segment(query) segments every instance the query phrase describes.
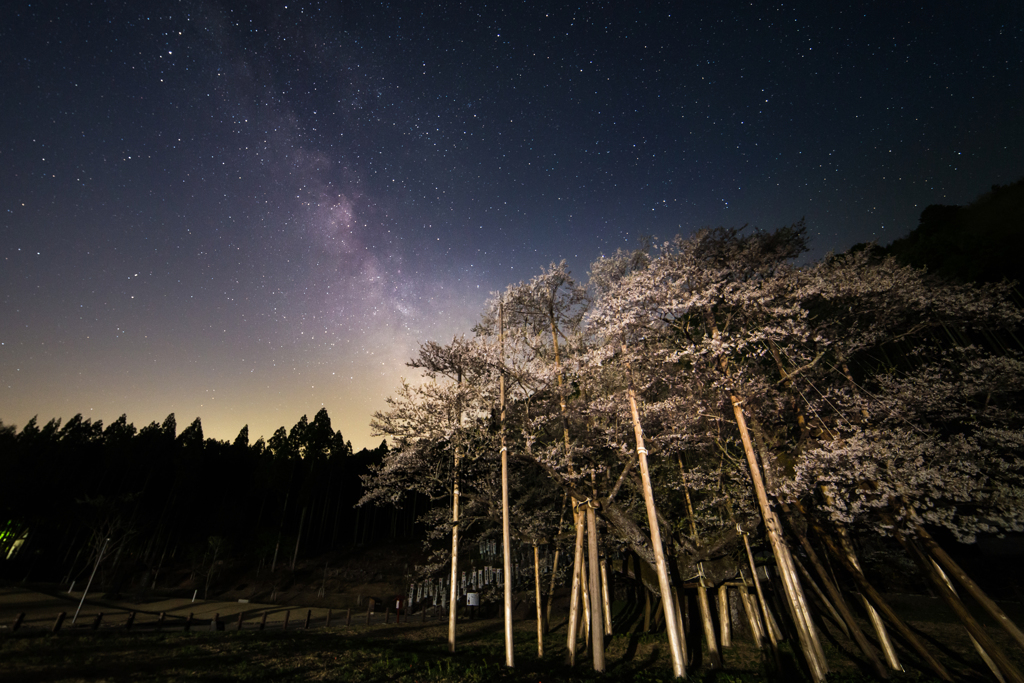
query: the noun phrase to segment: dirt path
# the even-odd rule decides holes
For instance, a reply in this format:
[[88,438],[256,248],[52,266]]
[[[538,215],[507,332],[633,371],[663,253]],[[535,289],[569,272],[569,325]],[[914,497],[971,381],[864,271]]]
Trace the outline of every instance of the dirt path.
[[[103,614],[102,623],[106,626],[125,625],[131,612],[135,611],[134,626],[155,626],[163,613],[166,627],[182,627],[191,613],[195,627],[208,626],[216,614],[220,621],[235,627],[241,613],[244,627],[256,627],[267,612],[266,625],[276,627],[283,625],[287,614],[291,626],[303,626],[308,612],[312,623],[320,625],[326,623],[328,608],[309,608],[298,605],[261,604],[235,601],[208,601],[179,598],[161,598],[144,602],[104,599],[97,596],[86,599],[77,620],[77,627],[91,626],[99,613]],[[60,612],[66,613],[65,628],[72,626],[71,622],[82,596],[82,592],[46,592],[18,586],[0,587],[0,632],[9,631],[20,612],[25,614],[20,628],[52,628]],[[345,611],[333,610],[332,619],[344,619]]]

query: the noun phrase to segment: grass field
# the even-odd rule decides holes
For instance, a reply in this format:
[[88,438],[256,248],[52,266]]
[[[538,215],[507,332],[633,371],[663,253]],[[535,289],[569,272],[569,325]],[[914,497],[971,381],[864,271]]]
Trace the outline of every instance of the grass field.
[[[376,681],[496,683],[500,681],[536,683],[567,681],[661,681],[673,678],[665,633],[643,633],[640,622],[622,619],[630,610],[616,611],[622,632],[606,639],[607,671],[603,674],[594,673],[588,651],[580,651],[575,667],[566,665],[566,629],[564,616],[545,637],[545,657],[537,658],[535,620],[516,621],[514,670],[505,666],[503,627],[501,619],[459,620],[457,653],[448,654],[446,621],[441,614],[424,623],[419,615],[399,625],[379,620],[368,627],[362,614],[346,627],[337,612],[332,627],[324,627],[322,617],[307,631],[299,617],[285,630],[280,607],[264,631],[257,628],[258,612],[241,612],[249,621],[237,632],[234,617],[226,613],[231,603],[158,602],[129,608],[176,609],[176,620],[156,631],[154,609],[141,613],[132,631],[124,629],[126,612],[109,603],[91,605],[89,616],[55,634],[49,632],[56,610],[72,612],[77,603],[63,595],[10,588],[2,591],[0,638],[0,681],[26,682],[91,681]],[[993,680],[961,628],[926,599],[907,599],[900,605],[913,627],[959,682]],[[711,671],[702,652],[689,667],[689,680],[727,682],[775,680],[794,683],[808,679],[787,643],[783,643],[779,664],[767,662],[750,640],[737,633],[731,647],[724,649],[724,669]],[[829,682],[873,681],[858,650],[828,622],[822,623],[823,644],[831,670]],[[906,673],[891,673],[891,681],[933,681],[923,665],[897,641]],[[1024,669],[1024,653],[1016,652],[999,630],[989,631]],[[29,611],[26,627],[13,633],[7,623],[15,611]],[[98,631],[89,627],[92,611],[105,610],[110,617]],[[198,615],[192,631],[183,631],[181,615],[194,611]],[[219,611],[224,630],[210,631],[212,611]],[[201,608],[209,613],[203,622],[199,617]],[[304,607],[292,616],[307,614]]]
[[[122,630],[65,632],[55,635],[41,631],[10,634],[0,639],[0,680],[25,682],[88,681],[380,681],[493,683],[499,681],[542,683],[548,681],[664,681],[672,678],[664,634],[626,633],[608,639],[606,674],[593,673],[588,653],[581,653],[575,668],[565,665],[565,629],[560,628],[547,635],[544,659],[537,658],[534,622],[522,622],[516,629],[516,668],[505,667],[502,623],[498,620],[459,623],[459,647],[454,655],[447,653],[446,624],[324,628],[313,630],[150,632],[126,633]],[[784,648],[782,668],[766,667],[758,651],[749,643],[740,641],[725,650],[725,669],[713,672],[705,666],[691,668],[691,681],[798,681],[806,679],[788,648]],[[825,644],[832,669],[829,681],[864,681],[876,680],[864,672],[851,652],[830,640]],[[983,669],[962,658],[965,653],[943,652],[960,681],[985,680]],[[893,674],[893,681],[929,681],[934,679],[911,668],[909,660],[906,674]]]

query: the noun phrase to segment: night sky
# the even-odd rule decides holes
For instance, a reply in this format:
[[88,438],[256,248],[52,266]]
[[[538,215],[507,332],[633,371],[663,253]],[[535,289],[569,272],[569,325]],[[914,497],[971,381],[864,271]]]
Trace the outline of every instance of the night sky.
[[564,257],[581,279],[597,256],[636,246],[640,234],[666,239],[707,225],[777,227],[806,218],[815,256],[873,239],[884,245],[912,229],[925,205],[969,202],[991,186],[1024,177],[1024,2],[1001,2],[621,2],[584,4],[403,2],[157,2],[5,2],[0,13],[0,421],[21,427],[36,413],[41,421],[78,414],[108,423],[124,412],[138,428],[174,412],[180,429],[199,415],[207,437],[231,439],[248,423],[252,440],[324,408],[354,447],[373,446],[368,419],[395,387],[418,343],[469,331],[488,295]]

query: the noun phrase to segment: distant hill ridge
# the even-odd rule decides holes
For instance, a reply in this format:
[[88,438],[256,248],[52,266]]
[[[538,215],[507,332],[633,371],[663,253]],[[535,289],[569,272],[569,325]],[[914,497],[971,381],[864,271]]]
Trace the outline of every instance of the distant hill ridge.
[[929,271],[939,276],[965,282],[997,282],[1004,279],[1024,281],[1024,209],[1024,178],[1005,186],[995,185],[967,206],[930,204],[921,214],[919,225],[905,237],[896,240],[880,251],[914,267],[927,267]]

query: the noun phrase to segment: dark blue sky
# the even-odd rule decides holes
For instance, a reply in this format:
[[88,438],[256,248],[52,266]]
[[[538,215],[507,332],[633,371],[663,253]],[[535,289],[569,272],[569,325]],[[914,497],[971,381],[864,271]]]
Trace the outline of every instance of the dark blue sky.
[[246,422],[254,439],[326,406],[335,424],[357,447],[370,444],[368,418],[392,390],[419,342],[468,331],[488,293],[535,274],[542,265],[565,258],[582,278],[592,260],[649,233],[664,238],[715,225],[774,228],[806,217],[816,255],[873,239],[885,244],[909,231],[929,203],[966,203],[989,188],[1024,176],[1024,10],[1019,2],[842,3],[519,3],[187,2],[9,3],[0,12],[0,415],[6,424],[82,414],[108,422],[124,412],[138,427],[175,411],[180,425],[201,416],[208,436],[231,439]]

